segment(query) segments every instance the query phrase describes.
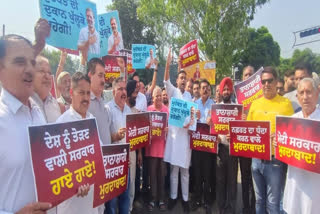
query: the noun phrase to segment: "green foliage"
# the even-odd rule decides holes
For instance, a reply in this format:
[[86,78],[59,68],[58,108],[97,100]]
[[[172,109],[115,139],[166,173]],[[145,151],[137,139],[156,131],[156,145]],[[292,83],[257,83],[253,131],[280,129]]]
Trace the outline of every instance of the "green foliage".
[[274,41],[272,36],[266,27],[263,26],[256,30],[257,29],[249,28],[249,38],[246,45],[245,49],[241,52],[239,61],[239,65],[240,71],[244,66],[251,65],[256,69],[258,69],[262,66],[278,66],[280,63],[280,48],[277,42]]
[[296,49],[293,54],[291,58],[285,59],[281,59],[280,65],[278,67],[279,72],[283,75],[287,70],[293,70],[296,65],[301,63],[304,64],[309,64],[311,67],[313,72],[320,73],[320,54],[313,53],[311,49],[307,48],[303,50]]
[[234,62],[238,52],[244,48],[246,43],[249,23],[253,18],[256,7],[264,4],[268,0],[244,0],[240,1],[236,0],[140,0],[138,11],[139,18],[151,27],[152,31],[156,33],[156,40],[163,46],[171,46],[177,55],[181,46],[194,39],[198,39],[198,42],[202,60],[216,60],[217,64],[217,78],[220,79],[224,76],[231,76],[231,68]]
[[[46,49],[43,50],[41,54],[45,57],[48,58],[50,65],[52,74],[56,74],[57,69],[60,59],[61,51],[57,50],[50,50],[46,48]],[[70,73],[71,75],[76,72],[79,67],[80,61],[74,57],[72,58],[71,56],[67,56],[66,62],[64,66],[64,71],[66,71]]]

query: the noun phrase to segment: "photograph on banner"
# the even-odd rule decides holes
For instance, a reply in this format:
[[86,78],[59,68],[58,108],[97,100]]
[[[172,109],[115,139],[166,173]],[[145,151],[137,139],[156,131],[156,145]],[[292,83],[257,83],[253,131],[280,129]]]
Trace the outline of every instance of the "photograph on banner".
[[135,69],[154,69],[156,65],[156,51],[155,46],[146,44],[132,44],[132,67]]
[[97,17],[96,4],[90,1],[86,0],[60,1],[39,0],[41,17],[47,20],[51,27],[50,36],[46,39],[47,44],[54,46],[54,47],[65,48],[73,50],[80,50],[83,54],[87,56],[91,54],[96,55],[100,55],[100,36],[98,32],[98,21]]
[[229,121],[230,131],[230,155],[235,156],[251,158],[255,158],[267,160],[271,160],[271,153],[270,130],[270,121]]
[[235,96],[236,94],[237,101],[239,104],[243,104],[244,111],[249,111],[252,102],[257,99],[263,96],[262,86],[261,79],[261,74],[263,70],[263,66],[261,68],[246,80],[239,83],[234,86]]
[[50,92],[53,97],[56,98],[56,90],[55,79],[54,75],[51,75],[51,88]]
[[225,135],[229,134],[229,121],[238,120],[242,120],[243,106],[239,104],[213,104],[211,110],[211,122],[212,122],[210,134],[220,134]]
[[102,146],[103,164],[104,164],[105,176],[101,176],[94,186],[94,197],[93,206],[94,208],[105,203],[106,202],[116,197],[122,193],[127,189],[128,179],[128,172],[130,145],[128,144],[111,144]]
[[213,153],[218,153],[218,142],[217,135],[211,135],[210,132],[210,126],[207,124],[203,123],[199,123],[198,122],[196,131],[192,132],[192,133],[190,136],[190,148],[193,150],[206,152]]
[[187,74],[187,79],[191,79],[194,81],[200,79],[206,79],[209,81],[210,85],[215,85],[216,64],[216,62],[212,61],[211,61],[202,61],[204,62],[200,62],[185,68],[184,69]]
[[148,112],[150,113],[151,123],[151,131],[152,141],[154,142],[158,142],[166,139],[166,132],[165,130],[167,126],[167,113],[161,112]]
[[315,120],[281,116],[276,116],[276,131],[275,135],[277,144],[276,150],[275,151],[276,159],[293,166],[316,173],[320,173],[320,136],[319,132],[320,122]]
[[186,101],[172,97],[170,101],[169,125],[175,126],[177,127],[184,128],[188,129],[192,131],[196,131],[197,122],[197,118],[196,113],[198,109],[198,105],[195,103]]
[[122,77],[126,79],[127,75],[126,73],[127,61],[127,57],[125,56],[105,55],[107,56],[102,57],[102,61],[104,62],[105,66],[105,80],[108,82],[113,79],[120,77]]
[[29,127],[29,135],[31,156],[36,187],[37,201],[45,201],[50,203],[55,206],[71,197],[77,193],[79,186],[86,184],[94,184],[99,177],[103,176],[104,170],[102,156],[97,127],[95,119],[87,119],[73,122],[59,123],[37,126],[33,126]]
[[133,151],[144,147],[150,144],[151,135],[150,134],[151,127],[150,126],[150,114],[147,112],[143,113],[130,114],[126,115],[126,142],[131,144],[130,145],[130,151]]
[[198,47],[197,40],[192,40],[194,41],[191,41],[182,47],[179,52],[179,57],[181,68],[185,68],[192,65],[197,63],[200,61]]
[[101,56],[112,55],[119,55],[119,51],[124,48],[120,22],[119,18],[119,14],[117,10],[102,14],[98,14],[98,20],[100,39],[100,50],[101,50],[100,54]]
[[133,74],[135,71],[136,70],[132,68],[132,52],[131,50],[123,49],[119,51],[119,55],[122,56],[126,56],[127,58],[127,74]]

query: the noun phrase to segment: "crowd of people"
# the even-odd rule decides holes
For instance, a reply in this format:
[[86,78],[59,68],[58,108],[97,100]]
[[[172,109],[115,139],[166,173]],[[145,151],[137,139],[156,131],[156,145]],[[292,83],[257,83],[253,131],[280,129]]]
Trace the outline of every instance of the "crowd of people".
[[[317,213],[320,207],[316,201],[320,196],[319,189],[320,175],[287,165],[274,158],[276,116],[281,115],[320,120],[319,97],[319,80],[308,65],[297,65],[294,71],[287,71],[282,82],[274,67],[264,67],[261,76],[263,96],[252,103],[250,110],[242,115],[242,120],[259,120],[270,121],[271,126],[272,157],[271,161],[229,156],[230,135],[218,135],[219,149],[217,154],[190,150],[190,133],[187,128],[181,128],[169,125],[166,129],[167,136],[165,140],[151,140],[151,144],[145,148],[129,152],[129,182],[127,190],[117,197],[96,208],[92,208],[93,194],[93,186],[85,185],[80,186],[76,195],[55,207],[45,202],[36,202],[36,193],[29,151],[27,126],[79,120],[87,118],[96,118],[98,128],[102,145],[126,143],[126,115],[139,112],[154,111],[169,113],[170,100],[172,97],[197,103],[199,108],[197,112],[198,122],[211,125],[210,115],[211,105],[217,103],[226,104],[237,103],[234,94],[233,80],[227,76],[215,88],[215,96],[209,82],[205,79],[188,79],[184,69],[178,69],[176,80],[170,80],[171,49],[168,55],[163,79],[164,87],[160,88],[156,83],[159,62],[155,60],[153,79],[147,90],[136,73],[128,82],[122,76],[115,79],[109,92],[105,92],[105,64],[100,58],[93,58],[88,61],[85,71],[77,72],[71,76],[63,67],[67,54],[62,52],[56,75],[57,99],[50,94],[52,83],[50,78],[52,73],[49,60],[40,54],[45,45],[45,39],[50,28],[45,20],[39,20],[35,28],[36,36],[35,45],[20,35],[7,35],[0,38],[0,81],[2,85],[0,100],[0,135],[1,139],[0,154],[1,165],[0,170],[0,214],[17,213],[21,214],[40,213],[85,213],[128,214],[141,205],[141,189],[145,189],[149,195],[146,208],[150,213],[155,209],[162,211],[173,210],[177,203],[180,189],[183,212],[188,213],[203,206],[207,214],[213,213],[213,203],[216,201],[219,214],[239,213],[236,208],[238,165],[240,164],[242,192],[242,213],[271,214]],[[248,66],[243,69],[242,81],[247,79],[255,73],[253,66]],[[143,176],[143,185],[139,182]]]

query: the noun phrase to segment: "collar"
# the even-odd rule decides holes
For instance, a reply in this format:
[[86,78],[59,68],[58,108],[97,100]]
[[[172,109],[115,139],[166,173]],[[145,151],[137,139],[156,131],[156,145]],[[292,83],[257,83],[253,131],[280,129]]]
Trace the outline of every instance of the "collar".
[[70,106],[69,111],[70,109],[70,114],[74,116],[74,118],[79,120],[84,119],[90,118],[90,114],[87,110],[86,115],[86,116],[87,117],[83,118],[82,117],[79,113],[74,110],[72,106]]
[[124,111],[121,111],[121,109],[116,103],[114,99],[113,98],[111,102],[112,104],[112,105],[120,111],[122,112],[125,112],[128,110],[131,111],[128,105],[125,103],[123,110]]
[[[8,106],[8,107],[12,112],[12,113],[16,114],[19,109],[23,106],[25,105],[9,92],[6,89],[2,88],[1,95],[0,94],[0,99],[4,104]],[[35,104],[34,102],[30,102],[30,98],[29,100],[31,107],[32,108]]]
[[95,97],[95,95],[91,90],[90,94],[90,98],[91,100],[95,100],[96,99],[100,101],[101,99],[104,100],[103,96],[103,92],[102,95],[99,99],[96,95]]

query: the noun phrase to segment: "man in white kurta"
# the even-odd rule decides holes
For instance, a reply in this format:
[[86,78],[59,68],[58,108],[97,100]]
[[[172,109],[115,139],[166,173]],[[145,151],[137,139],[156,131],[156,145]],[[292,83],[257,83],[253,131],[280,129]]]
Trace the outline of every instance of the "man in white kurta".
[[[181,174],[181,187],[182,191],[183,207],[185,213],[189,212],[188,198],[189,196],[189,169],[191,157],[191,151],[189,141],[188,129],[180,128],[173,126],[169,125],[169,129],[164,155],[164,161],[170,163],[171,167],[170,182],[170,197],[168,207],[170,209],[172,209],[176,203],[178,192],[178,186],[179,170]],[[192,102],[192,98],[190,93],[184,90],[186,85],[186,75],[185,71],[181,70],[178,74],[177,80],[177,84],[178,88],[174,87],[170,81],[169,76],[169,68],[171,61],[171,52],[167,58],[167,62],[164,79],[164,83],[169,99],[172,97]]]
[[[88,112],[90,101],[90,82],[89,78],[80,72],[76,72],[72,77],[71,87],[72,89],[72,100],[71,107],[58,118],[56,122],[67,122],[80,120],[84,119],[93,118],[92,114]],[[94,185],[91,185],[87,196],[82,197],[76,196],[76,195],[63,202],[57,206],[57,214],[75,214],[82,213],[99,214],[99,208],[93,208],[94,189]]]
[[[316,214],[320,212],[320,204],[318,200],[320,199],[320,174],[315,173],[311,172],[292,166],[288,165],[287,179],[285,188],[284,197],[284,210],[289,214]],[[320,109],[317,105],[318,98],[319,94],[316,83],[310,78],[306,78],[301,80],[298,86],[297,91],[297,95],[299,103],[302,107],[302,111],[299,112],[293,115],[293,117],[303,118],[316,120],[320,120]],[[308,95],[307,94],[308,92],[312,92]]]

